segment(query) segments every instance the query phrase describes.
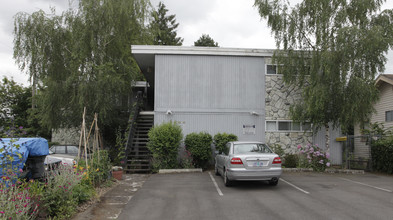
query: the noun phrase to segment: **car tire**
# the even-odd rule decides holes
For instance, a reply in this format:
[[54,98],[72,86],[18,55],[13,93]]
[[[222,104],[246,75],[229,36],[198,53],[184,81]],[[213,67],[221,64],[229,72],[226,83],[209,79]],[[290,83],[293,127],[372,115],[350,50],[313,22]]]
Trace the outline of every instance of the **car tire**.
[[217,165],[215,165],[215,174],[216,176],[220,176],[220,173],[219,173]]
[[269,185],[273,186],[277,186],[277,185],[279,181],[279,179],[277,178],[275,179],[273,179],[269,181]]
[[232,185],[232,181],[229,180],[227,176],[227,172],[225,168],[223,177],[224,179],[224,184],[227,188],[228,187]]

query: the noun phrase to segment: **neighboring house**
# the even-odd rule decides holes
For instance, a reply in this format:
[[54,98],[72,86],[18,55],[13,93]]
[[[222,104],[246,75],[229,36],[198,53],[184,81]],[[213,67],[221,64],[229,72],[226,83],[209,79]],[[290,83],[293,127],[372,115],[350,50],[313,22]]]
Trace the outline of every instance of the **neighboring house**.
[[[265,142],[269,144],[280,144],[288,152],[295,152],[298,144],[317,143],[322,147],[324,142],[324,131],[313,131],[310,123],[301,124],[292,122],[289,116],[289,106],[301,98],[300,93],[294,86],[285,85],[281,75],[277,74],[275,66],[269,64],[274,50],[192,47],[132,45],[132,52],[139,66],[150,86],[147,90],[147,101],[152,108],[147,110],[154,111],[154,125],[169,121],[174,121],[181,125],[184,135],[194,132],[206,131],[212,135],[224,132],[236,134],[240,141],[252,140]],[[335,164],[341,164],[341,144],[333,140],[341,134],[336,130],[331,130],[331,153]]]
[[[374,108],[376,112],[372,115],[369,122],[372,123],[380,123],[386,128],[393,128],[393,74],[382,74],[377,77],[376,81],[376,85],[379,91],[379,100],[374,104]],[[357,158],[369,159],[371,155],[370,156],[370,152],[369,141],[367,137],[360,137],[362,133],[360,126],[355,126],[354,137],[355,135],[354,146],[355,144],[354,151],[354,157]]]

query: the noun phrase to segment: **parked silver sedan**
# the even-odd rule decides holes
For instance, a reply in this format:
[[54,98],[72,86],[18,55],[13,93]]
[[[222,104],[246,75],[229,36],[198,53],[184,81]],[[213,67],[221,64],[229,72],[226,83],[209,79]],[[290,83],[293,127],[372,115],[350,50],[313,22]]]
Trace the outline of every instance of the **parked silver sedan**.
[[235,142],[228,142],[224,151],[217,154],[215,158],[215,171],[216,175],[222,175],[226,186],[230,186],[233,181],[261,180],[269,181],[269,185],[277,185],[282,172],[281,165],[281,158],[276,154],[266,145],[260,142],[242,142],[239,141]]

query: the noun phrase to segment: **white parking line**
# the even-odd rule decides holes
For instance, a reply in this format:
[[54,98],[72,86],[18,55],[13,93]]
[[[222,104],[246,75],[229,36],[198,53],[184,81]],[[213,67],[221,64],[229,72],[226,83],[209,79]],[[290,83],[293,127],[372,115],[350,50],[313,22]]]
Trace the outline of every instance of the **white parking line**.
[[390,190],[378,187],[363,183],[359,182],[344,178],[340,178],[340,179],[350,182],[365,186],[380,190],[391,193],[393,192],[392,190]]
[[284,182],[298,190],[306,194],[311,194],[309,192],[304,190],[289,182],[281,178],[279,179]]
[[217,191],[220,196],[223,196],[223,194],[219,187],[218,186],[215,180],[210,172],[208,172],[210,176],[213,183],[214,184]]

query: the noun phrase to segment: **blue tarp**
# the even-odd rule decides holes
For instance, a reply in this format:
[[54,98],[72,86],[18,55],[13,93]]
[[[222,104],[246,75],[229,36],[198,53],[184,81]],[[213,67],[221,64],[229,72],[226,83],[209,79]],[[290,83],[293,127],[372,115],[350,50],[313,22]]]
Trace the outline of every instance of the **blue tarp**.
[[[25,163],[29,155],[30,156],[44,156],[49,154],[49,149],[47,140],[43,138],[4,138],[0,140],[0,176],[4,175],[3,174],[3,168],[11,168],[11,162],[13,169],[23,169]],[[13,161],[9,158],[13,158]]]

